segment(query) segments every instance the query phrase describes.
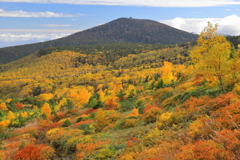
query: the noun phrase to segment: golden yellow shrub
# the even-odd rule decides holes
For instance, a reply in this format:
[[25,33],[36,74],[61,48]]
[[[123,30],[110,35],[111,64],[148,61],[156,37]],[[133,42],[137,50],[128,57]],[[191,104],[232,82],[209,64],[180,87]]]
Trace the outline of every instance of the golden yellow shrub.
[[156,123],[156,125],[158,128],[162,128],[161,127],[169,125],[169,122],[168,122],[170,119],[172,115],[172,113],[170,112],[166,112],[162,114],[161,115],[158,119]]
[[6,156],[4,152],[1,150],[0,151],[0,160],[5,160]]

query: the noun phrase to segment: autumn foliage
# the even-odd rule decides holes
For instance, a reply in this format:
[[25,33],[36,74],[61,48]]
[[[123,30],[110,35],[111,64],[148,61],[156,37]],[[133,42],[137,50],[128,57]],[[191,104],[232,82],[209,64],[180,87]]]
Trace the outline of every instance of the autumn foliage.
[[4,111],[8,111],[8,109],[5,103],[3,102],[1,103],[0,104],[0,110]]
[[100,46],[81,46],[82,53],[78,53],[79,47],[74,47],[74,51],[64,51],[60,48],[56,49],[61,51],[39,56],[34,56],[31,63],[25,64],[25,59],[11,64],[0,65],[0,160],[21,160],[82,159],[142,160],[238,160],[240,156],[240,76],[239,72],[240,58],[238,49],[233,48],[226,38],[216,33],[217,27],[209,23],[200,35],[196,44],[192,43],[172,45],[156,50],[154,45],[144,49],[139,53],[142,44],[135,48],[131,45],[131,52],[125,52],[126,44],[121,44],[122,50]]
[[27,145],[14,156],[14,160],[34,160],[32,159],[37,160],[46,160],[52,157],[53,156],[55,151],[54,150],[52,147],[44,145],[34,145],[30,144],[28,145]]

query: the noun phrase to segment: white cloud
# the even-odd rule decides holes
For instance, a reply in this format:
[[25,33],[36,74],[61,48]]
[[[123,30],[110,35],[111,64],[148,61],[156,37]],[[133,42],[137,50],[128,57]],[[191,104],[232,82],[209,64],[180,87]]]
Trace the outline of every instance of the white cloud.
[[51,12],[47,11],[48,12],[29,12],[20,10],[12,11],[6,11],[2,9],[0,9],[0,17],[25,17],[30,18],[35,17],[33,18],[46,17],[74,17],[83,16],[83,14],[75,14],[77,15],[67,14]]
[[131,6],[143,6],[162,7],[197,7],[216,6],[231,5],[235,5],[240,4],[239,0],[130,0],[132,1],[126,0],[0,0],[0,2],[15,2],[34,3],[53,3],[70,4],[89,5],[112,5]]
[[0,41],[14,42],[15,41],[21,41],[36,40],[41,41],[49,39],[54,39],[62,37],[67,35],[69,35],[64,33],[60,34],[45,34],[41,33],[43,34],[35,33],[36,34],[32,33],[24,33],[20,34],[6,33],[2,33],[4,34],[0,34]]
[[77,32],[77,30],[54,30],[56,29],[50,30],[25,30],[17,29],[19,30],[10,29],[4,30],[6,29],[1,29],[0,32],[0,47],[4,47],[11,46],[26,44],[30,43],[39,42],[56,39],[59,38],[67,36],[73,33]]
[[12,33],[71,33],[81,31],[81,30],[64,29],[63,29],[0,29],[0,34],[3,33],[9,32]]
[[45,27],[54,28],[63,27],[70,27],[73,25],[67,24],[44,24],[40,26]]
[[219,33],[226,35],[240,35],[240,27],[239,29],[240,23],[240,17],[236,15],[232,15],[222,18],[195,18],[197,19],[191,18],[182,18],[178,17],[173,19],[161,21],[161,22],[171,26],[188,32],[199,33],[200,33],[207,24],[208,20],[209,21],[214,24],[218,24],[219,25],[218,30]]

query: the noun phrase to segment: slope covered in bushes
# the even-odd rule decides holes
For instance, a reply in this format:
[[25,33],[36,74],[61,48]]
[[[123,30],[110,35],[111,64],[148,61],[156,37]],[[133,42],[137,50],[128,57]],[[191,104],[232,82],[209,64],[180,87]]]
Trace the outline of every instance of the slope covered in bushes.
[[0,105],[0,159],[67,159],[114,159],[129,160],[137,159],[141,160],[152,159],[200,160],[239,159],[240,133],[240,96],[239,51],[234,49],[226,39],[215,32],[217,28],[209,24],[201,34],[196,47],[179,46],[123,56],[111,62],[103,62],[99,59],[107,55],[103,53],[89,55],[82,53],[67,51],[56,52],[36,58],[32,64],[24,65],[20,69],[13,68],[1,73],[0,79],[1,83],[0,90],[2,99]]

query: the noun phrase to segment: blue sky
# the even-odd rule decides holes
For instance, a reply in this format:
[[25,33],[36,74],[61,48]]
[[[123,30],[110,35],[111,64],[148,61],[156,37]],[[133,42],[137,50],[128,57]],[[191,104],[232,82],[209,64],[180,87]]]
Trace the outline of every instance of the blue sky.
[[182,30],[190,32],[199,33],[207,23],[207,21],[219,24],[219,32],[223,34],[234,35],[240,35],[240,0],[131,0],[129,3],[129,0],[73,0],[0,0],[0,47],[4,47],[39,42],[59,38],[73,33],[79,31],[103,24],[121,17],[130,17],[142,19],[149,19],[161,22]]

